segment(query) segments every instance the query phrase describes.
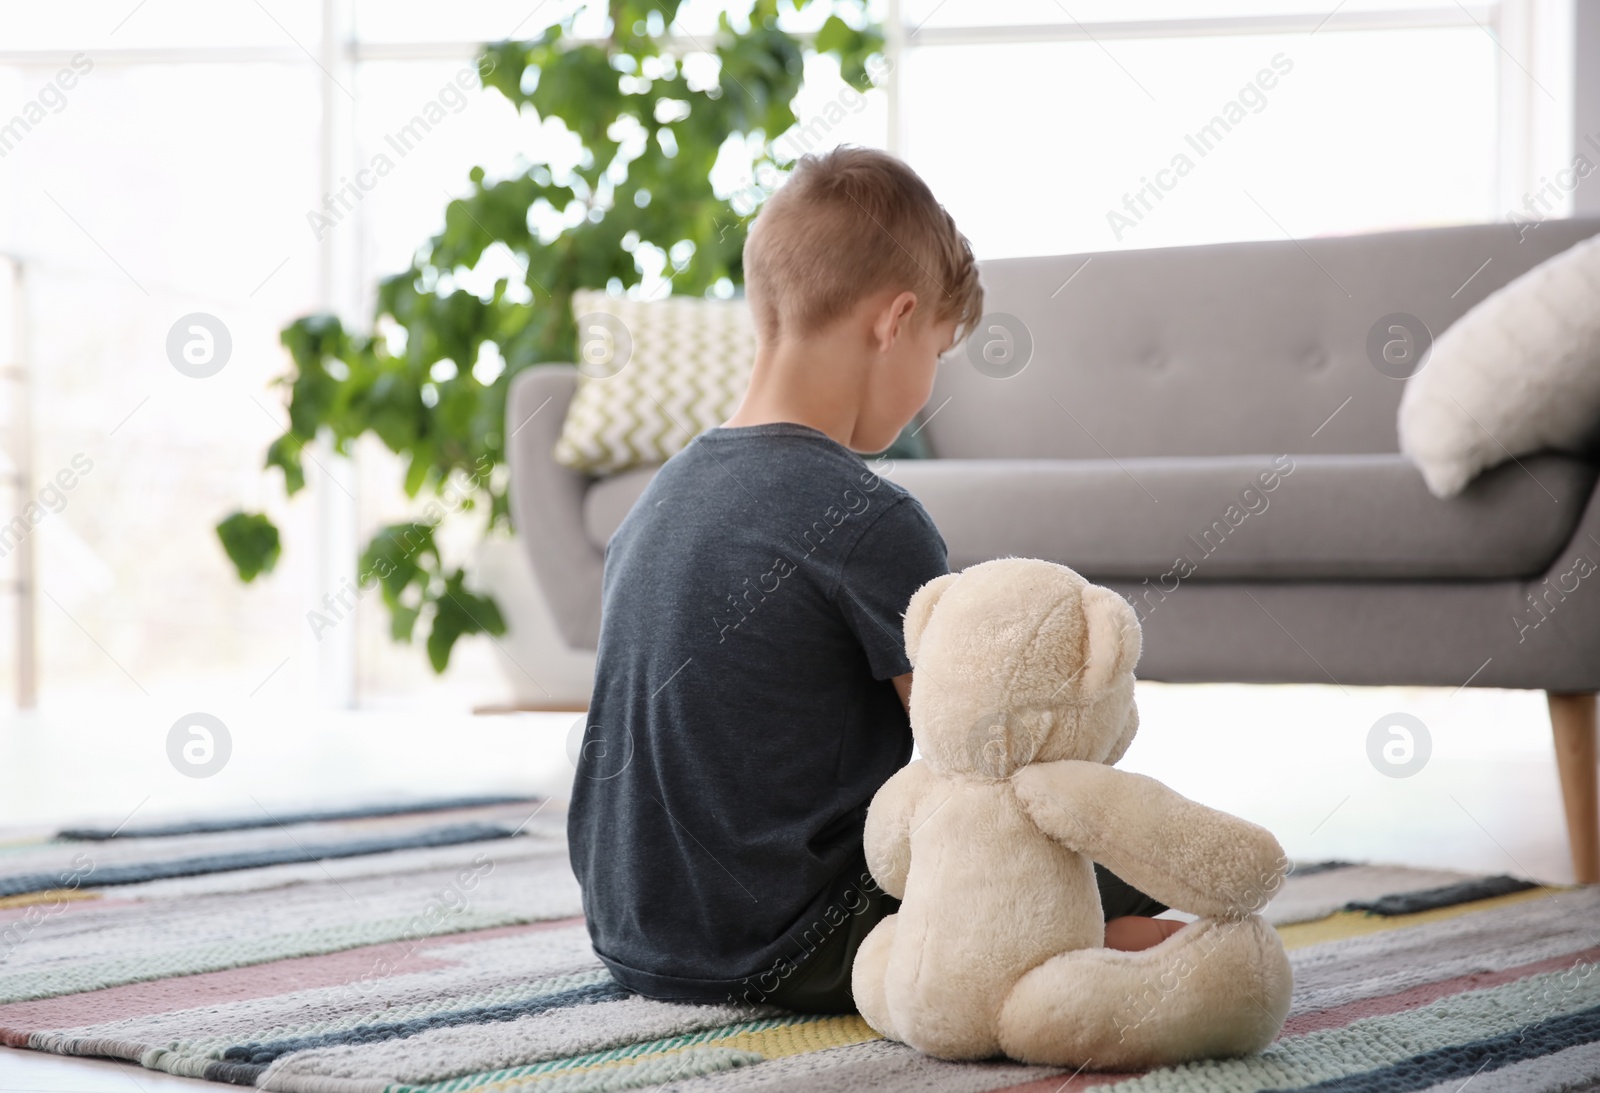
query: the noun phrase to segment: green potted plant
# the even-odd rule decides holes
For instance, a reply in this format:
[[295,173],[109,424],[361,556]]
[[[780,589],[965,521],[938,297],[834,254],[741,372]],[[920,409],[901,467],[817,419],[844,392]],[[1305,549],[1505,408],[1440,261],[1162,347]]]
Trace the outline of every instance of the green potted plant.
[[[675,293],[727,292],[742,285],[741,255],[748,220],[762,198],[758,187],[719,197],[709,181],[713,164],[730,150],[749,158],[750,177],[774,177],[784,164],[773,143],[797,121],[791,105],[801,85],[806,42],[778,26],[779,0],[748,0],[737,23],[721,14],[714,36],[671,36],[681,0],[605,0],[610,33],[604,42],[582,41],[571,33],[581,8],[533,40],[493,42],[478,57],[483,83],[521,109],[560,120],[583,144],[580,165],[564,174],[537,159],[510,177],[492,179],[475,166],[468,194],[447,204],[444,229],[419,248],[410,268],[380,281],[370,335],[347,330],[337,315],[315,314],[294,320],[280,334],[293,366],[278,382],[287,391],[288,429],[266,452],[265,466],[281,471],[288,495],[304,487],[304,446],[322,435],[342,454],[368,432],[404,459],[407,496],[432,495],[420,518],[378,529],[360,555],[359,581],[380,587],[395,640],[409,641],[421,627],[434,671],[445,671],[454,643],[465,633],[503,634],[506,624],[494,599],[466,588],[464,569],[442,556],[434,530],[451,510],[478,512],[485,534],[511,525],[502,465],[505,398],[512,377],[534,363],[575,360],[576,332],[568,303],[574,290],[640,283],[642,254],[664,255]],[[868,20],[865,0],[788,0],[791,9],[827,11],[808,48],[837,58],[844,81],[865,90],[869,61],[882,50],[882,35]],[[240,511],[219,522],[216,530],[242,581],[271,572],[282,547],[277,529],[264,514]],[[456,281],[495,245],[507,248],[525,272],[518,285],[502,277],[487,294],[469,291]],[[714,55],[715,75],[699,82],[685,72],[685,56]],[[564,226],[550,234],[533,226],[556,215]]]

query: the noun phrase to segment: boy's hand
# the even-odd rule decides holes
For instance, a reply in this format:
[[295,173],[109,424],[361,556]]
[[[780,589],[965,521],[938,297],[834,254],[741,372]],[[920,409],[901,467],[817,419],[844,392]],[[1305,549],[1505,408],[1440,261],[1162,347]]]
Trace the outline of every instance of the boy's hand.
[[892,681],[909,714],[909,702],[912,683],[914,673],[907,673],[901,676],[893,677]]

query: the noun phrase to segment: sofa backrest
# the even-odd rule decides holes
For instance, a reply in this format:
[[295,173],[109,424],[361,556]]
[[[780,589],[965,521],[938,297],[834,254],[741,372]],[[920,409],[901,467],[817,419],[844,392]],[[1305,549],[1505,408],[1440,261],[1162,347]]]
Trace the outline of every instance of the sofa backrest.
[[[1405,381],[1381,373],[1368,356],[1368,334],[1381,318],[1400,312],[1422,319],[1434,337],[1485,296],[1554,254],[1600,231],[1600,218],[1499,223],[1346,236],[999,260],[982,263],[986,320],[1001,312],[1019,320],[1033,341],[1032,356],[1019,374],[989,375],[971,362],[968,343],[1005,342],[998,329],[980,330],[941,361],[926,426],[936,456],[951,458],[1088,458],[1279,453],[1375,453],[1397,451],[1396,412]],[[1002,346],[1001,351],[988,373],[1007,372]]]

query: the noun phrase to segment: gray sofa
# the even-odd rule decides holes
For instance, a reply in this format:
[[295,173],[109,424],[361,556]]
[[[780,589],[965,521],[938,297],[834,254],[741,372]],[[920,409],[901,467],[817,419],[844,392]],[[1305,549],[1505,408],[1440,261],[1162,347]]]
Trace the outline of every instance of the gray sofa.
[[[1577,877],[1600,881],[1600,828],[1595,799],[1594,694],[1600,690],[1600,593],[1572,575],[1578,554],[1600,564],[1600,502],[1595,461],[1546,452],[1490,469],[1454,500],[1435,500],[1398,448],[1395,415],[1405,381],[1381,373],[1368,357],[1368,333],[1382,316],[1408,312],[1436,334],[1498,286],[1600,229],[1600,219],[1547,221],[1533,228],[1494,224],[1339,237],[990,261],[983,265],[987,313],[1013,315],[1032,338],[1032,354],[1022,371],[999,379],[973,366],[963,345],[941,363],[925,430],[939,459],[901,462],[883,471],[921,498],[947,540],[953,569],[1007,554],[1060,561],[1132,599],[1144,625],[1141,677],[1159,680],[1529,688],[1549,693]],[[514,520],[562,635],[573,648],[594,648],[598,631],[603,545],[654,472],[646,469],[595,481],[562,468],[549,457],[577,378],[570,366],[532,368],[515,379],[508,408]]]

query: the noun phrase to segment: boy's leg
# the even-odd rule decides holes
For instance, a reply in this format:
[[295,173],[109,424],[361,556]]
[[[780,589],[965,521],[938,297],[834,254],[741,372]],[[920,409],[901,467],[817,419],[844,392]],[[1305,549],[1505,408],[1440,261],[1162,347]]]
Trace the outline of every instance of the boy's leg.
[[831,932],[768,996],[767,1001],[790,1010],[803,1013],[840,1014],[857,1012],[851,988],[852,970],[857,950],[879,921],[899,910],[900,901],[875,887],[865,894],[865,906],[850,915],[845,922]]
[[[865,895],[866,905],[837,928],[768,995],[767,1002],[802,1013],[844,1013],[857,1012],[851,989],[851,973],[857,949],[880,920],[897,911],[901,901],[875,888]],[[1134,888],[1096,862],[1094,868],[1105,920],[1126,916],[1155,916],[1169,908]]]
[[1095,875],[1100,894],[1106,927],[1104,942],[1105,948],[1126,951],[1139,951],[1155,946],[1183,928],[1183,922],[1158,919],[1154,917],[1169,909],[1166,905],[1139,891],[1096,862]]
[[1103,917],[1107,921],[1124,916],[1142,916],[1153,917],[1169,909],[1166,905],[1150,897],[1127,883],[1099,863],[1094,863],[1094,871],[1103,910]]

